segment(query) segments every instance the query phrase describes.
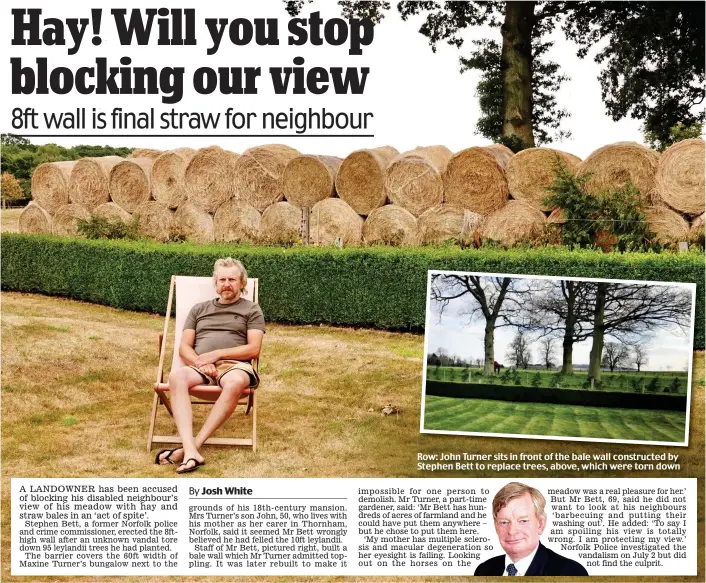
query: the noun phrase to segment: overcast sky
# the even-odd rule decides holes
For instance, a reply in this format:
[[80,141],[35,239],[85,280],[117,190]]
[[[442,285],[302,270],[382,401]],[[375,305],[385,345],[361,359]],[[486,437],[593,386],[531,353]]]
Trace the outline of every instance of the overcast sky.
[[[479,75],[474,72],[459,73],[459,56],[470,53],[470,42],[460,50],[442,43],[433,54],[426,38],[417,32],[422,19],[402,22],[394,6],[375,31],[375,41],[358,56],[348,55],[348,46],[286,46],[288,16],[279,0],[194,4],[189,1],[173,1],[169,7],[196,8],[197,46],[158,46],[154,37],[149,46],[119,46],[109,7],[145,7],[144,3],[127,1],[116,4],[104,3],[101,29],[102,45],[94,48],[87,33],[77,54],[69,57],[66,47],[11,47],[12,30],[11,1],[3,6],[4,18],[0,19],[7,54],[21,58],[24,66],[35,66],[35,57],[47,57],[51,67],[95,66],[95,57],[107,57],[109,66],[118,66],[120,57],[130,56],[133,66],[182,66],[186,68],[184,99],[175,105],[163,104],[159,96],[34,95],[24,96],[12,95],[10,82],[3,84],[2,132],[24,133],[11,127],[13,107],[33,107],[40,112],[72,111],[77,107],[107,111],[119,106],[126,111],[148,111],[154,107],[157,114],[172,109],[185,112],[223,112],[231,106],[235,111],[306,111],[309,107],[337,112],[372,112],[374,116],[368,132],[375,138],[186,138],[190,130],[170,131],[183,137],[160,137],[160,131],[148,131],[143,138],[126,138],[119,135],[138,131],[117,130],[102,138],[32,138],[35,143],[55,142],[68,146],[80,143],[105,144],[166,149],[183,146],[200,147],[216,144],[238,152],[257,144],[272,142],[287,143],[305,153],[323,153],[344,156],[356,149],[390,144],[402,151],[423,145],[444,144],[454,151],[475,145],[483,145],[489,142],[474,133],[479,111],[475,91]],[[639,122],[631,119],[615,122],[606,116],[597,79],[599,69],[591,58],[577,59],[575,45],[566,41],[560,31],[555,33],[556,45],[547,55],[561,64],[562,71],[572,78],[558,89],[558,103],[573,114],[565,123],[573,138],[556,146],[584,158],[601,145],[626,140],[642,141]],[[370,67],[364,95],[275,95],[266,69],[272,66],[291,66],[295,56],[305,57],[305,66]],[[205,54],[212,42],[203,20],[208,17],[229,18],[279,18],[279,47],[235,46],[225,39],[216,55]],[[193,70],[205,65],[211,68],[261,66],[263,74],[258,84],[258,95],[199,95],[190,87]],[[43,18],[89,17],[95,2],[64,3],[37,1],[31,7],[43,7]],[[307,14],[319,9],[324,19],[340,16],[336,3],[319,1],[305,7]],[[473,28],[466,32],[466,39],[481,38],[485,32],[500,41],[499,30]],[[10,78],[10,58],[2,60],[5,80]],[[89,129],[82,133],[98,133]]]
[[[427,316],[426,337],[427,353],[437,352],[440,346],[445,348],[449,355],[453,355],[474,361],[484,356],[484,330],[485,322],[482,317],[471,322],[462,312],[467,311],[470,304],[470,298],[466,296],[450,302],[440,317],[437,303],[431,302]],[[644,337],[648,353],[647,364],[642,366],[643,370],[670,370],[687,371],[691,351],[691,329],[686,334],[677,325]],[[495,330],[495,360],[510,367],[507,355],[509,346],[516,334],[516,328],[500,327]],[[588,365],[592,339],[574,344],[573,365]],[[538,342],[531,342],[532,358],[531,362],[535,364],[544,363],[541,354]],[[561,362],[561,339],[555,340],[554,361],[558,366]],[[606,342],[615,341],[613,338],[607,337]]]

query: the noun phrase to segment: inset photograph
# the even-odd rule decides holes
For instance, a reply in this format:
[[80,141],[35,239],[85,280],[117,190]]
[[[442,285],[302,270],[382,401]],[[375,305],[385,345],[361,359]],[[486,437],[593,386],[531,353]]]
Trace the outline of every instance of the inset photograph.
[[428,279],[421,432],[590,441],[609,441],[687,446],[695,302],[695,284],[437,271],[430,271]]

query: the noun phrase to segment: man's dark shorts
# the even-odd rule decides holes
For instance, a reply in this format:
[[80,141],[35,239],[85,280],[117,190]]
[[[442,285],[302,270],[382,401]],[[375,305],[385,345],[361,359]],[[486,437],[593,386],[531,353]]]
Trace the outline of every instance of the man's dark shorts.
[[248,374],[250,378],[250,388],[254,389],[258,387],[260,380],[259,376],[250,363],[234,360],[218,360],[215,364],[217,370],[217,374],[216,378],[211,377],[198,370],[198,368],[192,365],[190,367],[198,372],[204,380],[204,384],[209,385],[221,385],[220,381],[225,374],[233,370],[242,370]]

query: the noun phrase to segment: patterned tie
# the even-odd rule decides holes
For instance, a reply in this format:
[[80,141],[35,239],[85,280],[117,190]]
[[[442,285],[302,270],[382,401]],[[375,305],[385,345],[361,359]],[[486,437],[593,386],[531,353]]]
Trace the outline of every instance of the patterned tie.
[[506,569],[510,577],[511,576],[516,576],[516,575],[518,571],[514,564],[509,564]]

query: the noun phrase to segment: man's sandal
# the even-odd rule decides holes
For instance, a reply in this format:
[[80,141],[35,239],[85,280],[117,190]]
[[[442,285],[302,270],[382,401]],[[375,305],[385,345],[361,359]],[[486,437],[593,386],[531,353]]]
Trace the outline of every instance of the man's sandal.
[[[174,465],[176,462],[171,459],[171,455],[176,451],[183,448],[179,447],[174,449],[163,449],[157,452],[154,463],[157,465],[167,465],[169,464]],[[161,456],[165,453],[169,454],[164,457]],[[167,462],[167,464],[163,463],[162,464],[163,460]]]
[[178,474],[182,474],[189,473],[193,472],[197,470],[199,466],[205,465],[205,460],[203,463],[195,458],[190,458],[187,460],[182,462],[179,466],[180,468],[183,466],[187,466],[190,462],[194,462],[194,465],[186,468],[182,470],[177,469],[176,472]]

